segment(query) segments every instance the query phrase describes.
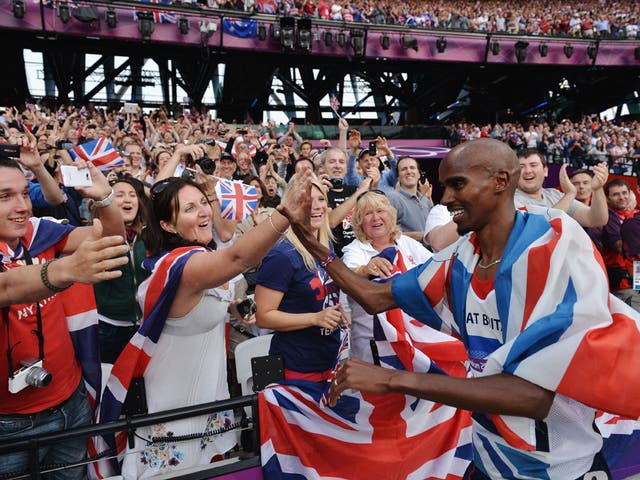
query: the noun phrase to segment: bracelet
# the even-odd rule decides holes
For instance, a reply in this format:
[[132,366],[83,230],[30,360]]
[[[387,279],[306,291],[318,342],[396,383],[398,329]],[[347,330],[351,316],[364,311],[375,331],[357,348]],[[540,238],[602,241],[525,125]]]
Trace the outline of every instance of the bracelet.
[[103,199],[98,201],[94,199],[94,203],[96,207],[102,208],[107,207],[112,204],[113,201],[115,196],[115,193],[112,187],[110,194],[109,192],[108,196]]
[[283,236],[287,234],[288,230],[288,228],[281,232],[275,226],[272,220],[272,215],[271,213],[268,217],[270,224],[273,230],[281,236]]
[[41,268],[40,275],[41,280],[45,287],[55,293],[59,293],[65,290],[72,285],[68,285],[64,287],[57,287],[50,283],[48,276],[48,268],[50,264],[54,261],[54,259],[50,259],[43,264]]
[[337,258],[337,256],[334,252],[330,252],[328,256],[322,261],[320,263],[321,266],[326,269],[327,266]]

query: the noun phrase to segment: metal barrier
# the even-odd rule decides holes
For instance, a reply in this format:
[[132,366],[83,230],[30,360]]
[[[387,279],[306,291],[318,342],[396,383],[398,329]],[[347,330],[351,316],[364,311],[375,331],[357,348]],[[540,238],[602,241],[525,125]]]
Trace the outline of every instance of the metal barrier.
[[[233,409],[240,409],[247,406],[251,407],[251,417],[242,417],[240,422],[234,424],[232,429],[242,429],[250,432],[248,449],[243,450],[237,461],[219,466],[212,465],[197,472],[189,472],[188,478],[196,480],[215,477],[233,472],[260,466],[260,457],[258,427],[258,395],[247,395],[226,400],[191,406],[143,415],[129,417],[116,421],[88,426],[65,431],[0,442],[0,456],[10,453],[28,451],[30,467],[28,471],[1,475],[2,479],[28,478],[39,479],[42,474],[50,471],[87,465],[98,459],[114,457],[116,452],[103,452],[80,463],[39,467],[38,451],[40,447],[75,438],[87,438],[104,434],[127,431],[131,443],[136,429],[145,426]],[[178,473],[175,478],[180,478]]]

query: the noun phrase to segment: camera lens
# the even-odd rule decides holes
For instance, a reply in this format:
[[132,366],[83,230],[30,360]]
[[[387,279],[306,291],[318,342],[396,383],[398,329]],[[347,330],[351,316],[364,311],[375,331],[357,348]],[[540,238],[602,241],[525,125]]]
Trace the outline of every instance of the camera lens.
[[26,375],[25,380],[26,384],[34,387],[39,388],[45,387],[49,385],[52,379],[52,374],[44,368],[34,366],[30,368],[30,369]]
[[214,173],[215,167],[213,160],[208,157],[205,157],[195,162],[200,166],[200,167],[203,172],[204,173],[210,175]]

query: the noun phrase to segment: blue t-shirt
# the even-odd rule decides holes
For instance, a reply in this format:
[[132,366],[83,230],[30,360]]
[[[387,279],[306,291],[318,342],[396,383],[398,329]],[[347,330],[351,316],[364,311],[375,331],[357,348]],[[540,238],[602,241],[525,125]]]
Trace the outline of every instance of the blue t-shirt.
[[[321,266],[317,264],[317,270],[312,272],[307,269],[301,256],[289,241],[281,241],[273,247],[264,259],[257,273],[257,284],[284,293],[278,309],[289,314],[317,312],[339,303],[339,289]],[[285,368],[303,373],[320,372],[333,368],[335,362],[340,340],[338,329],[332,331],[317,327],[309,327],[299,330],[275,333],[271,343],[270,354],[279,354],[283,356]]]

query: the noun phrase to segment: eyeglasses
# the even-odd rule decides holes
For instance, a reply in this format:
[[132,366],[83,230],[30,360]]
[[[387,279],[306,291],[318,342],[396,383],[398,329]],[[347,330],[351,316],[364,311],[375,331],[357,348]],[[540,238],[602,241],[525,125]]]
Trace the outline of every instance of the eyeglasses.
[[365,196],[370,193],[372,193],[384,196],[385,198],[386,196],[386,195],[382,190],[376,189],[371,189],[373,190],[368,190],[362,193],[357,197],[356,202],[358,202]]
[[164,179],[154,184],[150,190],[150,195],[152,200],[163,191],[164,191],[167,186],[172,182],[173,178],[174,177],[171,177]]

